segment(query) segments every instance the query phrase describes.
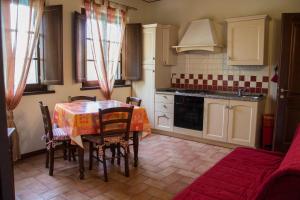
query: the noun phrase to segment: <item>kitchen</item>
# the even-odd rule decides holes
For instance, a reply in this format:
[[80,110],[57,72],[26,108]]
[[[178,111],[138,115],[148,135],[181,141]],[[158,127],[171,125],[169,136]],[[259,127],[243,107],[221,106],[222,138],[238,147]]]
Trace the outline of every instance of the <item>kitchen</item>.
[[[1,2],[0,28],[4,30],[0,32],[0,69],[0,108],[7,111],[0,113],[0,199],[34,199],[108,199],[241,200],[245,199],[300,200],[300,150],[300,102],[299,72],[300,0],[264,0],[258,1],[236,0],[102,0],[30,0],[22,1],[8,0]],[[19,38],[14,53],[9,45],[15,38]],[[25,44],[26,38],[35,38],[30,46]],[[31,31],[25,30],[27,22],[32,22]],[[21,75],[20,80],[9,81]],[[29,56],[7,56],[22,54]]]
[[222,145],[239,145],[259,148],[261,140],[261,129],[263,114],[265,110],[266,97],[269,92],[269,71],[266,65],[268,58],[267,50],[268,46],[267,40],[269,23],[269,15],[250,16],[225,19],[226,23],[216,23],[210,19],[192,20],[178,44],[178,30],[177,26],[156,24],[150,25],[143,25],[143,81],[137,81],[133,83],[133,93],[144,100],[144,105],[147,109],[150,120],[155,132],[188,139]]

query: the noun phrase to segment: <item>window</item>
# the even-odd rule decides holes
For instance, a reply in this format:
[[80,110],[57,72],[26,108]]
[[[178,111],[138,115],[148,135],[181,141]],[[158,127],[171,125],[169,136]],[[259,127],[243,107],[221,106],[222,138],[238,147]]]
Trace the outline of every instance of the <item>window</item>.
[[[20,66],[21,65],[23,64],[25,53],[26,55],[26,48],[23,47],[27,45],[26,44],[27,40],[26,40],[28,35],[27,34],[31,35],[32,38],[34,33],[30,31],[29,34],[27,30],[27,29],[29,25],[27,20],[29,17],[30,11],[28,6],[26,5],[11,3],[10,5],[11,21],[11,28],[12,46],[16,45],[16,53],[15,66]],[[40,60],[39,55],[37,49],[39,48],[35,48],[33,56],[27,80],[27,85],[33,85],[40,84],[39,75],[38,65]],[[16,67],[15,76],[15,82],[18,83],[22,72],[21,71],[22,68],[18,68]],[[17,28],[15,23],[14,23],[18,17],[18,21]],[[16,38],[18,39],[17,44],[16,42]]]
[[[95,60],[93,58],[92,45],[91,26],[91,22],[90,20],[86,20],[86,50],[85,48],[86,54],[86,80],[87,81],[83,82],[83,87],[98,87],[98,80],[97,75],[94,64]],[[120,54],[119,58],[115,77],[115,85],[124,85],[126,81],[122,80],[122,71],[121,60],[122,56]],[[113,29],[115,25],[114,24],[108,23],[108,29]],[[92,23],[96,23],[96,21],[92,19]],[[118,49],[115,50],[118,51]],[[108,61],[111,62],[113,61]]]
[[[54,76],[62,71],[61,70],[57,70],[59,65],[62,69],[62,65],[52,62],[59,60],[60,64],[63,61],[59,58],[63,56],[57,55],[62,51],[62,47],[52,41],[62,42],[60,37],[51,40],[52,35],[59,36],[60,31],[57,27],[61,25],[61,19],[58,18],[62,16],[62,6],[46,6],[44,10],[43,20],[40,26],[40,31],[41,30],[38,41],[33,53],[30,67],[26,83],[26,87],[23,95],[35,93],[44,93],[55,92],[53,91],[48,91],[47,85],[42,83],[46,83],[50,85],[58,84],[63,81],[61,80],[54,82],[49,77],[58,79]],[[16,45],[16,55],[15,64],[16,68],[15,75],[15,81],[19,82],[22,72],[22,68],[16,67],[22,65],[26,54],[26,50],[28,34],[29,34],[29,37],[33,37],[35,31],[31,30],[28,32],[29,23],[30,7],[27,5],[11,3],[10,6],[10,11],[11,23],[10,28],[12,40],[12,46]],[[53,55],[57,58],[54,59],[48,55]],[[55,22],[51,24],[47,22],[51,20]],[[44,62],[46,59],[50,61],[51,59],[51,63],[47,62]],[[49,40],[52,43],[49,49]],[[55,18],[49,15],[55,15]],[[59,46],[58,49],[54,47]],[[16,21],[18,22],[16,26]]]

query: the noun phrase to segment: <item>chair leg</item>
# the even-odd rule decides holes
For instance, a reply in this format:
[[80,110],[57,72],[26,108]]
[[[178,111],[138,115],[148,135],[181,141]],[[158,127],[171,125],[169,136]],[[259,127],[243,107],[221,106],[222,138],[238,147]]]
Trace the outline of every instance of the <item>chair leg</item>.
[[94,148],[93,150],[94,146],[93,148],[93,143],[91,142],[89,142],[89,170],[92,170],[93,162],[93,152]]
[[116,154],[115,150],[115,146],[116,148],[115,144],[111,144],[110,147],[112,154],[111,163],[113,166],[115,158],[115,152]]
[[47,149],[46,154],[46,158],[45,167],[48,168],[49,168],[49,152]]
[[68,141],[67,145],[68,153],[68,161],[71,161],[71,157],[72,153],[71,145]]
[[128,153],[125,149],[124,151],[124,155],[125,167],[125,176],[128,177],[129,177],[129,168],[128,157]]
[[71,152],[72,152],[73,161],[76,161],[76,155],[75,157],[76,149],[77,148],[72,148]]
[[120,147],[120,143],[118,143],[117,146],[117,164],[120,165],[121,153]]
[[63,145],[63,156],[64,160],[67,160],[67,151],[68,147],[67,149],[67,144],[64,140]]
[[103,158],[103,163],[104,177],[104,181],[107,182],[108,180],[107,169],[106,162],[105,147],[103,147],[103,155],[102,160]]
[[49,175],[52,176],[53,176],[54,164],[54,151],[55,151],[53,147],[50,147],[49,153],[50,161]]

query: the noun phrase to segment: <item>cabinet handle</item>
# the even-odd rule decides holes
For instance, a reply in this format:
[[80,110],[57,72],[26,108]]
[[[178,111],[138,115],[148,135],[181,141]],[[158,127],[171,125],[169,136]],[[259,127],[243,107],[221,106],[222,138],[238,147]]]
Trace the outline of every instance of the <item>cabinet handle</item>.
[[230,110],[234,108],[234,106],[228,106],[228,104],[225,108]]
[[167,99],[167,96],[162,96],[166,99]]
[[231,60],[231,58],[232,57],[228,56],[228,60]]
[[163,117],[167,119],[171,119],[170,118],[166,116],[166,114],[165,114],[161,116],[158,116],[160,117],[158,118]]
[[155,60],[155,57],[153,57],[153,60]]
[[167,108],[167,106],[165,105],[162,106],[165,108]]

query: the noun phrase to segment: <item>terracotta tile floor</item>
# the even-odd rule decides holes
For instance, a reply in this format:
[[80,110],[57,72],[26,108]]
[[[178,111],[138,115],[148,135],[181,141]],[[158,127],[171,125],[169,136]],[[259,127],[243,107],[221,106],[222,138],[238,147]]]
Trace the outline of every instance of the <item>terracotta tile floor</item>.
[[[60,159],[55,159],[55,168],[53,177],[48,176],[48,170],[44,168],[44,156],[42,155],[33,157],[17,163],[15,167],[15,181],[16,195],[17,199],[28,200],[37,200],[41,199],[62,200],[68,199],[73,200],[82,200],[91,199],[95,200],[114,199],[118,200],[127,199],[147,200],[148,199],[170,199],[189,184],[196,178],[229,153],[230,149],[164,136],[158,135],[151,135],[141,141],[140,145],[139,160],[139,164],[138,168],[133,168],[131,162],[130,177],[128,178],[124,177],[122,173],[124,168],[116,165],[108,165],[109,172],[109,182],[105,183],[102,179],[102,165],[94,164],[94,169],[90,171],[86,169],[86,176],[85,180],[79,180],[78,175],[78,166],[77,162],[71,162]],[[88,164],[87,154],[85,157],[85,167],[87,168]],[[131,161],[133,156],[131,154]]]

